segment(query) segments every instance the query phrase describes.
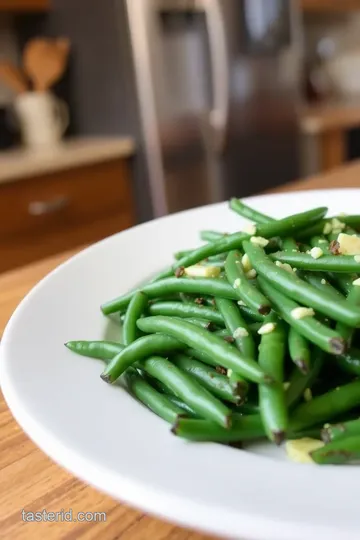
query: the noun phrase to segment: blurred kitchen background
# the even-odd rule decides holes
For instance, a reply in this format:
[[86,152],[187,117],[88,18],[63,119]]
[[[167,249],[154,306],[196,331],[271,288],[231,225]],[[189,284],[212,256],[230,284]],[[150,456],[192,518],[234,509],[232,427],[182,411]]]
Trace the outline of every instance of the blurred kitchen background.
[[0,0],[0,273],[63,251],[78,248],[148,219],[195,206],[266,191],[278,185],[334,168],[360,157],[360,0]]

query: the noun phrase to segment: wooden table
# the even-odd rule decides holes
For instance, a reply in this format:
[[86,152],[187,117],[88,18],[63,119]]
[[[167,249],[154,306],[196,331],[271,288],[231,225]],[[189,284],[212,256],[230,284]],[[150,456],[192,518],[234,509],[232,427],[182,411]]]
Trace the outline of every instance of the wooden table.
[[[209,536],[188,531],[147,516],[140,512],[118,503],[81,482],[55,464],[38,449],[21,430],[13,419],[3,399],[0,400],[0,410],[1,439],[0,448],[0,534],[2,538],[31,540],[45,539],[88,540],[92,539],[111,540],[119,539],[126,540],[210,540]],[[7,321],[17,304],[35,283],[73,253],[66,253],[0,276],[0,332],[2,332]],[[334,172],[291,184],[276,191],[338,187],[360,187],[360,162],[334,171]],[[37,512],[41,510],[54,511],[67,510],[71,508],[74,513],[81,511],[106,511],[107,517],[106,523],[24,523],[21,518],[21,510]]]

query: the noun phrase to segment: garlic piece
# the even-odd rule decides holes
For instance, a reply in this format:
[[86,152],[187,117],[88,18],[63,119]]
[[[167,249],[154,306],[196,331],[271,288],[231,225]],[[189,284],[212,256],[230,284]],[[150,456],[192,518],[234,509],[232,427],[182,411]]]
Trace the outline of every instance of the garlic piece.
[[289,458],[291,460],[298,463],[314,463],[311,457],[311,452],[323,447],[325,442],[319,440],[306,437],[297,440],[293,440],[287,441],[285,446],[287,455]]
[[243,337],[247,337],[249,334],[249,332],[245,329],[247,328],[239,327],[238,328],[237,327],[233,333],[233,338],[236,339]]
[[291,315],[293,318],[298,320],[307,317],[314,316],[315,314],[314,309],[300,306],[295,308],[291,311]]
[[273,332],[276,327],[276,323],[270,322],[261,326],[257,333],[260,335],[268,334],[272,332]]

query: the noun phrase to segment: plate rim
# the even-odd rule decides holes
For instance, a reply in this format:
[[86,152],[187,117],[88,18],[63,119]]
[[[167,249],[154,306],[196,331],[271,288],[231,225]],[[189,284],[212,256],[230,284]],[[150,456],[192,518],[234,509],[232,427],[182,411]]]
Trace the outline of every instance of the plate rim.
[[[23,408],[5,368],[5,363],[7,338],[16,322],[17,315],[22,309],[25,303],[30,302],[33,294],[66,265],[71,265],[75,259],[79,258],[100,244],[104,244],[115,236],[127,234],[131,229],[143,227],[158,221],[173,219],[180,214],[195,213],[203,206],[159,218],[136,226],[106,238],[89,246],[75,254],[52,270],[30,290],[19,304],[12,315],[4,331],[1,347],[1,360],[0,364],[1,388],[6,402],[13,416],[24,432],[42,451],[58,464],[68,470],[77,478],[118,500],[119,496],[115,489],[108,488],[112,483],[108,470],[94,463],[87,457],[79,456],[77,451],[63,445],[62,441],[55,437],[33,418]],[[141,486],[141,502],[139,502],[139,487],[135,480],[135,487],[131,488],[131,481],[125,490],[126,494],[121,496],[121,500],[162,519],[167,519],[180,525],[214,534],[219,534],[231,537],[234,533],[233,529],[227,531],[225,521],[219,525],[215,519],[209,525],[209,516],[202,515],[201,505],[196,509],[197,517],[190,520],[188,509],[184,508],[180,513],[182,517],[175,517],[171,511],[159,511],[159,507],[168,507],[164,502],[170,497],[179,509],[182,505],[182,498],[174,494],[164,493],[155,493],[151,486]],[[290,533],[292,538],[303,538],[306,533],[310,539],[314,536],[314,526],[300,523],[301,535],[293,536],[294,522],[280,523],[269,519],[258,514],[251,514],[247,511],[241,516],[244,521],[244,527],[248,530],[243,533],[249,538],[259,539],[263,537],[264,530],[275,523],[277,528],[275,540],[288,540]],[[248,197],[243,200],[251,204],[258,198],[276,198],[290,196],[300,196],[304,193],[315,192],[319,193],[353,191],[360,193],[360,188],[330,188],[332,189],[309,190],[287,192]],[[316,527],[316,539],[339,538],[338,533],[332,537],[333,529]],[[206,205],[206,207],[226,206],[226,202]],[[121,480],[124,485],[130,481],[125,477]],[[199,515],[203,517],[200,525],[198,520]],[[99,480],[105,476],[107,481]],[[195,502],[191,501],[192,506],[196,506]],[[266,535],[267,539],[273,537]]]

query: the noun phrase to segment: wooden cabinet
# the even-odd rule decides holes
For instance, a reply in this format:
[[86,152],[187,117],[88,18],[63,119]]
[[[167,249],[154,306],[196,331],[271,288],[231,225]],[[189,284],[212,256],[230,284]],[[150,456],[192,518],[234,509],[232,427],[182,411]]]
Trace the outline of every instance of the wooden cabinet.
[[129,166],[127,160],[116,159],[88,166],[83,166],[47,175],[0,184],[0,272],[35,261],[44,257],[86,244],[91,243],[134,225],[135,221]]
[[18,12],[20,11],[25,12],[47,11],[50,7],[50,0],[0,0],[0,11],[13,11]]
[[302,7],[304,11],[313,12],[340,12],[349,11],[360,10],[360,0],[301,0]]

